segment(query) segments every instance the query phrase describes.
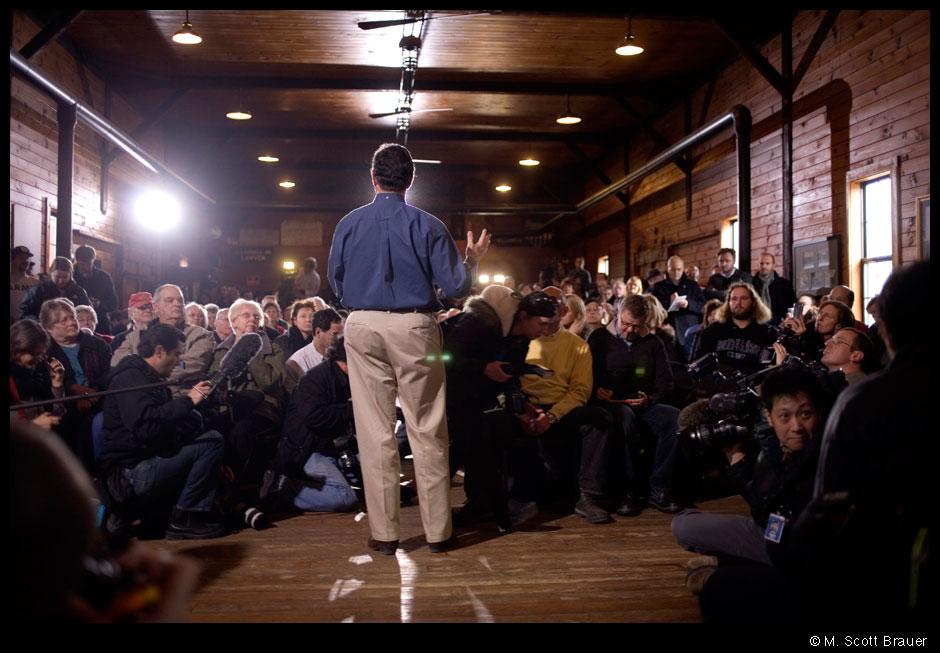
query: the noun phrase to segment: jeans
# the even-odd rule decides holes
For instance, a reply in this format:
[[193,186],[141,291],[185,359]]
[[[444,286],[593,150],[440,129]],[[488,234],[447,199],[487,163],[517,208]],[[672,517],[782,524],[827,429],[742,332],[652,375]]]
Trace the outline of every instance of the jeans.
[[625,455],[626,475],[628,485],[632,488],[636,481],[636,473],[630,444],[640,428],[653,433],[657,439],[654,461],[649,480],[649,487],[654,490],[669,491],[672,485],[676,453],[679,409],[665,404],[657,404],[644,408],[632,408],[624,404],[606,402],[601,405],[611,414],[612,420],[611,432],[619,432],[618,442],[623,442]]
[[280,480],[278,490],[297,509],[316,512],[347,512],[355,510],[358,506],[358,498],[355,492],[350,486],[340,467],[338,459],[313,452],[303,467],[309,480],[301,480],[284,477]]
[[185,445],[172,457],[155,457],[141,461],[134,467],[125,469],[124,474],[133,487],[136,495],[146,503],[156,503],[163,499],[174,501],[177,509],[185,511],[207,512],[212,509],[216,491],[220,481],[224,447],[223,436],[217,431],[209,430]]
[[687,550],[726,559],[745,560],[768,565],[774,565],[768,551],[763,529],[749,516],[729,515],[705,513],[694,510],[684,510],[672,519],[671,530],[678,544]]

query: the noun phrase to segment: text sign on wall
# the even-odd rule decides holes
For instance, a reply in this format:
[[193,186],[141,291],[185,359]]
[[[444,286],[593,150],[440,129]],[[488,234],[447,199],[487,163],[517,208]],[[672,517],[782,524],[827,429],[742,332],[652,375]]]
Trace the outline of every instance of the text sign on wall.
[[323,226],[321,221],[315,220],[285,220],[281,222],[280,240],[281,246],[321,246],[323,243]]
[[274,254],[273,249],[263,248],[256,248],[240,247],[233,250],[234,259],[238,262],[247,263],[266,262],[271,260]]
[[239,244],[243,247],[275,247],[279,245],[278,239],[279,235],[277,229],[245,228],[239,229]]

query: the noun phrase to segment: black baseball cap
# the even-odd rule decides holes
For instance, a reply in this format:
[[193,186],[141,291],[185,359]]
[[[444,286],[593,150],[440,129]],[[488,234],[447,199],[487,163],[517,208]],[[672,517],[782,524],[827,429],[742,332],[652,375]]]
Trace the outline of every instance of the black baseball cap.
[[18,246],[11,249],[11,260],[17,256],[21,254],[25,255],[29,258],[34,257],[33,253],[25,246]]

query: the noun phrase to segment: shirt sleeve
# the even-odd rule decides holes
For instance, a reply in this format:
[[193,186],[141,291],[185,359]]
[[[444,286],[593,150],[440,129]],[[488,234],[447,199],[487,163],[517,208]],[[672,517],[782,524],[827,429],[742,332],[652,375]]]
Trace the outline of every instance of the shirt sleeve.
[[429,236],[429,258],[431,262],[434,279],[441,288],[444,297],[457,298],[468,295],[475,279],[477,268],[477,262],[471,257],[462,262],[456,245],[446,228],[441,224],[436,224]]

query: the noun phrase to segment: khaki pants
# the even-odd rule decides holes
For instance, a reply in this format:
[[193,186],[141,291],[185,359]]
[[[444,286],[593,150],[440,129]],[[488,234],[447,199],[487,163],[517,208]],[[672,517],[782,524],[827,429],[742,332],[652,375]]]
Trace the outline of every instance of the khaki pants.
[[424,313],[394,313],[379,311],[353,311],[344,326],[350,383],[368,514],[372,537],[382,541],[398,541],[400,521],[400,461],[395,435],[395,398],[399,397],[414,461],[420,510],[427,542],[447,541],[451,533],[450,483],[445,393],[445,369],[441,359],[442,337],[439,325],[432,315]]

